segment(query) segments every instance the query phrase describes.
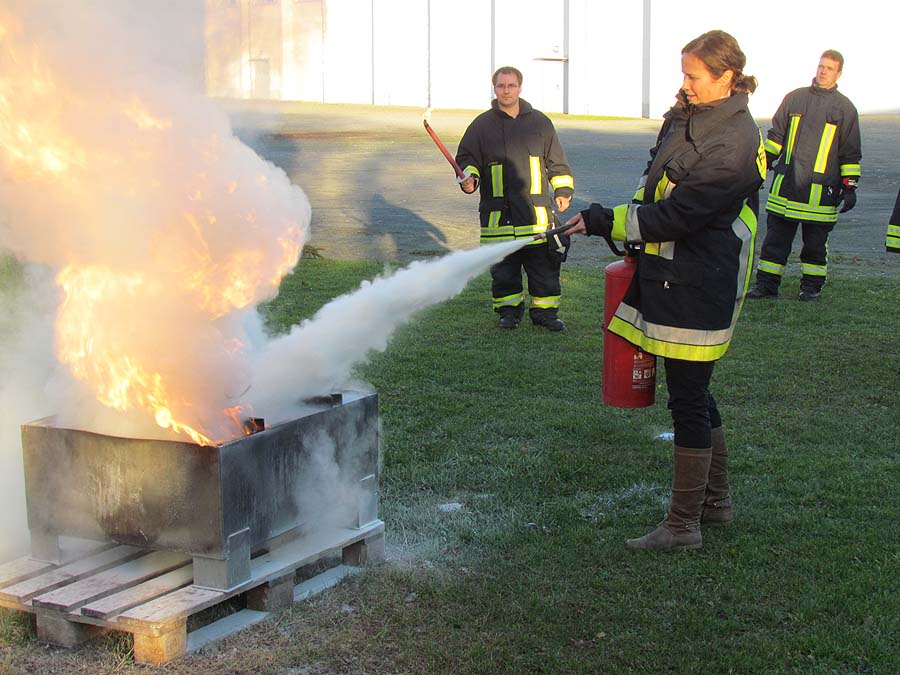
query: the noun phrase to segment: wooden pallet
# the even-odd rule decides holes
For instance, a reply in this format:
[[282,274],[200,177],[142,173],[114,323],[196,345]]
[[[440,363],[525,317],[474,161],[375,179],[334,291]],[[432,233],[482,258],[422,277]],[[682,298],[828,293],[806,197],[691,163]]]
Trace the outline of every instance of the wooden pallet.
[[[334,584],[368,562],[384,559],[384,523],[376,520],[358,529],[343,528],[288,541],[252,559],[250,580],[224,592],[192,585],[193,575],[190,555],[93,542],[73,542],[80,549],[67,551],[72,561],[59,566],[25,557],[0,565],[0,607],[35,613],[38,640],[70,648],[111,629],[133,634],[135,662],[160,665],[193,651],[210,642],[263,619],[273,612]],[[240,594],[246,594],[247,609],[187,634],[187,617]],[[294,587],[294,571],[340,549],[343,564]]]

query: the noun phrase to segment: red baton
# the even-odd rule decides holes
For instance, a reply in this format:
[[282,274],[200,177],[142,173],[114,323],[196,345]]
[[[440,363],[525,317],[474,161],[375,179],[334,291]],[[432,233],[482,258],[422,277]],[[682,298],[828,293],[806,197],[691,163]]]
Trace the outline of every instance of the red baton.
[[426,130],[442,153],[453,168],[460,181],[464,180],[467,176],[463,171],[429,124],[428,119],[423,119],[423,123]]

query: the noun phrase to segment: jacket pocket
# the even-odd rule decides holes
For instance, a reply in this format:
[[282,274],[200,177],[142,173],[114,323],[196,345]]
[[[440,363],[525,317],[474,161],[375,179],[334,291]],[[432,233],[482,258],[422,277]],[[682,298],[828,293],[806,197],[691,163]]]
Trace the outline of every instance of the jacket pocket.
[[670,260],[656,256],[642,254],[640,259],[639,274],[642,279],[686,286],[699,287],[703,284],[704,272],[704,266],[699,263]]

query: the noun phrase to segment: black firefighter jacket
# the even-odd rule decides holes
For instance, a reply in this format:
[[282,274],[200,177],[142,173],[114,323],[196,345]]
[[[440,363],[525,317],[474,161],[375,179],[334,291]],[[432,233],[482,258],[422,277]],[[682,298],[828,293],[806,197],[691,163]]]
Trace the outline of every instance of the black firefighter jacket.
[[723,356],[729,345],[750,278],[757,227],[758,192],[765,176],[765,158],[761,134],[747,107],[748,95],[740,93],[711,105],[678,105],[667,112],[643,180],[642,203],[625,205],[615,209],[618,228],[628,242],[643,242],[635,277],[608,328],[648,352],[665,357],[694,361],[713,361]]
[[[519,115],[514,119],[502,111],[494,99],[491,109],[479,115],[468,127],[458,147],[456,159],[460,166],[480,180],[480,202],[481,244],[530,237],[550,227],[554,196],[573,196],[574,182],[566,157],[551,120],[524,100],[519,99]],[[553,192],[548,191],[548,181]]]
[[792,91],[786,96],[773,117],[772,126],[768,133],[765,148],[771,164],[774,159],[781,158],[773,167],[775,175],[765,210],[788,219],[807,222],[836,223],[844,177],[855,181],[860,177],[861,143],[858,113],[851,101],[834,87],[827,90],[813,85]]

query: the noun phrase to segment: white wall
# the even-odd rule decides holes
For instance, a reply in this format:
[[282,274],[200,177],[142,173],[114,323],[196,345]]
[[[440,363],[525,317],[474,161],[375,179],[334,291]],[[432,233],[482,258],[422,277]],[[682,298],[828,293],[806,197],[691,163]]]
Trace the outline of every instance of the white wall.
[[[431,0],[431,105],[438,108],[456,108],[487,109],[491,100],[491,3],[487,0],[471,0],[462,3],[457,0]],[[427,99],[420,104],[427,105]]]

